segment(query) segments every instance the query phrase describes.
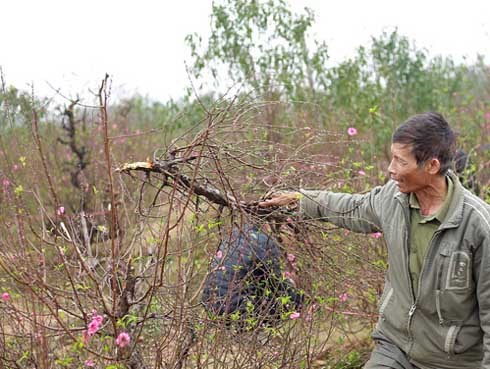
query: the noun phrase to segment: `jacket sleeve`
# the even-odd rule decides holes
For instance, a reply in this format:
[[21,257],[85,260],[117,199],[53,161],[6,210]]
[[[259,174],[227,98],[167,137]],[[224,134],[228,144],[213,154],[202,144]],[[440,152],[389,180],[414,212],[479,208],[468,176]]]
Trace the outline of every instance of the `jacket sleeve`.
[[326,221],[355,232],[364,233],[369,233],[381,230],[381,224],[380,217],[381,207],[386,196],[386,186],[381,187],[377,186],[368,193],[364,194],[357,194],[337,193],[326,191],[319,191],[301,190],[302,196],[300,202],[301,212],[308,218]]
[[482,369],[490,369],[490,229],[490,217],[487,218],[485,234],[482,242],[476,251],[474,259],[475,265],[476,292],[478,301],[480,322],[483,333],[483,350],[484,354],[482,364]]

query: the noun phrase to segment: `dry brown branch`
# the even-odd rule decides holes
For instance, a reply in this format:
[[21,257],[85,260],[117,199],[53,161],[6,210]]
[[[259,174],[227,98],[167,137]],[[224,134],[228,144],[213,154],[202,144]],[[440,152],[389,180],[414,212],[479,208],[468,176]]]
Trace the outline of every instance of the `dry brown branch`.
[[272,209],[262,208],[258,206],[258,201],[248,202],[238,201],[231,193],[224,193],[206,181],[194,181],[188,176],[180,172],[178,165],[187,164],[195,160],[197,156],[191,156],[187,158],[175,158],[167,160],[160,160],[152,161],[127,163],[114,171],[128,174],[134,171],[141,171],[147,174],[152,173],[164,174],[162,184],[169,187],[176,186],[182,190],[190,194],[194,193],[205,198],[210,202],[217,205],[240,210],[254,216],[279,222],[284,222],[293,214],[292,209],[287,210],[283,209]]
[[[15,349],[0,355],[0,362],[12,368],[24,351],[56,353],[56,357],[31,357],[18,367],[53,365],[53,361],[73,360],[72,365],[83,366],[84,360],[92,360],[100,367],[116,364],[133,369],[240,368],[314,366],[315,360],[335,344],[335,334],[356,332],[375,320],[372,307],[362,295],[368,286],[377,284],[377,276],[367,267],[374,257],[361,248],[364,240],[351,249],[350,241],[340,241],[339,232],[330,226],[297,217],[297,209],[261,208],[257,204],[271,192],[295,190],[308,179],[321,186],[337,185],[337,178],[325,176],[326,171],[342,170],[332,158],[322,152],[326,140],[339,143],[326,132],[292,128],[286,123],[277,125],[279,142],[270,142],[269,127],[262,122],[267,105],[221,101],[205,110],[205,117],[170,142],[162,141],[156,130],[137,135],[121,128],[122,123],[106,105],[105,79],[97,96],[100,104],[92,114],[94,123],[87,118],[87,129],[93,129],[101,140],[79,143],[92,150],[90,168],[94,185],[90,189],[90,209],[81,214],[77,209],[54,218],[48,210],[54,205],[48,187],[30,191],[29,178],[13,177],[12,182],[24,185],[24,192],[16,192],[13,185],[7,186],[2,194],[8,216],[0,220],[0,269],[11,285],[12,303],[0,303],[1,315],[19,322],[19,330],[12,333],[10,322],[0,319],[0,346],[8,340],[15,341]],[[204,305],[203,292],[211,275],[223,266],[218,262],[228,254],[222,247],[235,230],[244,230],[250,226],[277,241],[278,280],[293,283],[303,296],[303,305],[292,307],[286,295],[269,300],[274,303],[284,300],[284,306],[274,322],[261,315],[255,317],[244,311],[242,317],[217,316]],[[53,185],[63,206],[67,206],[66,192],[60,190],[65,183],[73,191],[69,176],[53,171]],[[344,272],[352,268],[346,262],[353,252],[360,268],[366,268],[362,279]],[[129,158],[138,158],[148,146],[161,147],[147,160],[121,164]],[[79,159],[66,144],[56,152],[59,158]],[[131,338],[129,346],[118,347],[115,340],[123,332]],[[104,320],[97,332],[88,337],[88,330],[95,318]],[[346,293],[353,296],[351,305],[338,301],[338,295]],[[249,302],[267,307],[268,302],[250,297]],[[41,158],[32,165],[42,174]],[[60,233],[51,232],[46,224],[52,224]],[[47,138],[40,136],[45,148],[49,146]],[[289,318],[293,312],[301,316],[296,320]],[[35,341],[35,334],[42,336],[42,341]],[[354,183],[355,179],[345,178],[346,183]]]

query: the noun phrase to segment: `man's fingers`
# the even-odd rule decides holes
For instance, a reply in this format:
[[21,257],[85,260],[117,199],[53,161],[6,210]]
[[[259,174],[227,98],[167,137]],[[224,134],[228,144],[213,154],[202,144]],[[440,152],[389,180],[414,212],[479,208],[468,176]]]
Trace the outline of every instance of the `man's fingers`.
[[270,198],[264,201],[258,203],[260,204],[257,204],[261,207],[282,206],[284,206],[290,204],[299,200],[301,196],[301,194],[297,192],[289,192],[291,193],[286,193],[272,194]]
[[263,201],[258,203],[258,206],[261,207],[266,207],[277,206],[276,201],[277,203],[277,199],[273,198]]

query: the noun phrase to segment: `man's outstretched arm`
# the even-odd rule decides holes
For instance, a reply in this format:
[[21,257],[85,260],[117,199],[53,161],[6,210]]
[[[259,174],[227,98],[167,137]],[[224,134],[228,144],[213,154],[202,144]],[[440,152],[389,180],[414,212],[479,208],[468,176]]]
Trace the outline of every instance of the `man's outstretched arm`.
[[299,203],[301,212],[308,218],[331,222],[341,227],[349,229],[356,232],[365,233],[375,232],[381,229],[380,214],[382,204],[384,200],[384,187],[377,187],[366,194],[358,194],[336,193],[328,191],[320,191],[302,190],[299,192],[288,192],[275,194],[270,198],[258,204],[262,207],[281,206],[290,206]]

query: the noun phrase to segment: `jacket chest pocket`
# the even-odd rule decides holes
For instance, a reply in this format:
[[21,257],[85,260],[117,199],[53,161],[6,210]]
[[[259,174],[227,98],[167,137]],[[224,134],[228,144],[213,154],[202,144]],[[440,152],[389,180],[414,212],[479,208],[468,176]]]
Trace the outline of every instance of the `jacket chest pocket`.
[[472,276],[472,255],[469,249],[458,249],[456,250],[446,247],[440,250],[439,257],[440,261],[438,267],[436,285],[436,307],[439,319],[441,325],[461,322],[469,318],[476,309],[476,303],[474,282]]
[[462,251],[453,251],[450,256],[448,268],[446,275],[445,288],[447,290],[464,290],[470,288],[471,276],[471,256],[468,252]]

